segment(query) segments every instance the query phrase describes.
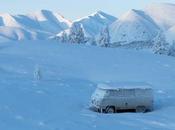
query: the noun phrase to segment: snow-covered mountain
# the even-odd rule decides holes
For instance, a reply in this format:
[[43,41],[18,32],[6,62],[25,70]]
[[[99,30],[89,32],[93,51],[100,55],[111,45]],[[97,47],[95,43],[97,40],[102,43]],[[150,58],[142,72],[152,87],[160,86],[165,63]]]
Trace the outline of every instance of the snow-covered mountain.
[[60,14],[51,12],[51,11],[46,10],[43,10],[36,12],[25,15],[13,15],[6,13],[1,13],[0,16],[0,35],[11,40],[27,40],[46,39],[50,36],[58,33],[68,28],[71,24],[71,22],[67,20],[62,16]]
[[111,41],[109,42],[114,43],[127,44],[134,42],[139,42],[137,41],[145,42],[149,41],[154,38],[157,34],[159,30],[159,28],[154,22],[151,18],[142,11],[132,9],[126,13],[109,27],[111,39]]
[[116,17],[112,16],[101,11],[98,11],[92,14],[82,18],[76,20],[72,22],[66,19],[62,15],[47,10],[43,10],[25,15],[13,15],[6,13],[0,13],[0,41],[13,40],[36,40],[55,39],[60,42],[67,43],[83,43],[96,45],[108,47],[108,46],[117,47],[115,46],[134,48],[150,48],[157,51],[155,52],[161,54],[163,53],[168,54],[170,49],[172,53],[172,47],[174,48],[173,51],[175,51],[175,34],[175,4],[162,3],[160,4],[154,4],[148,5],[145,9],[141,10],[136,10],[134,9],[130,10],[117,19]]
[[[74,21],[71,27],[63,32],[62,32],[58,34],[57,33],[56,39],[64,39],[65,35],[65,33],[67,38],[72,37],[70,36],[75,34],[73,33],[77,33],[76,31],[82,30],[82,32],[85,38],[84,40],[85,42],[87,41],[91,41],[96,40],[96,39],[102,30],[107,26],[111,24],[116,20],[117,20],[117,18],[108,14],[105,13],[101,11],[98,11],[90,15]],[[67,42],[71,42],[72,41],[68,39]]]
[[159,54],[163,54],[175,56],[175,8],[175,4],[170,4],[164,3],[166,4],[161,3],[163,4],[152,4],[148,6],[143,10],[135,10],[133,9],[129,11],[123,15],[115,22],[109,26],[110,37],[110,41],[109,43],[113,46],[119,46],[133,48],[150,48],[155,53]]
[[101,11],[98,11],[88,16],[82,18],[75,21],[73,22],[76,23],[82,24],[83,29],[86,37],[92,37],[98,35],[101,30],[102,32],[102,29],[106,26],[110,25],[112,23],[116,20],[117,20],[117,18],[108,14],[105,13]]
[[[145,10],[144,10],[146,14],[148,14],[155,22],[159,27],[160,28],[162,33],[161,35],[165,35],[162,37],[164,37],[163,39],[161,38],[157,40],[160,41],[155,43],[158,44],[158,47],[161,53],[163,49],[163,51],[164,53],[170,55],[175,56],[175,18],[175,4],[165,3],[158,3],[160,4],[155,3],[157,4],[152,4],[147,6]],[[162,42],[163,40],[164,42],[164,43]],[[157,46],[156,44],[155,46]]]
[[[130,45],[135,48],[136,45],[138,49],[139,46],[147,46],[152,47],[154,43],[155,38],[159,37],[161,31],[161,40],[164,34],[166,40],[162,40],[165,41],[172,41],[173,36],[171,36],[175,34],[173,27],[175,26],[175,19],[174,21],[175,13],[175,5],[173,4],[168,4],[164,3],[166,4],[152,4],[146,7],[145,9],[141,10],[136,10],[134,9],[130,10],[123,15],[118,19],[101,11],[97,11],[97,12],[93,14],[74,21],[70,28],[66,30],[65,30],[53,37],[51,37],[61,42],[78,43],[84,43],[88,42],[90,43],[94,43],[98,45],[107,46],[108,43],[109,45],[110,46],[115,46]],[[100,43],[102,42],[106,41],[105,42],[107,43]]]

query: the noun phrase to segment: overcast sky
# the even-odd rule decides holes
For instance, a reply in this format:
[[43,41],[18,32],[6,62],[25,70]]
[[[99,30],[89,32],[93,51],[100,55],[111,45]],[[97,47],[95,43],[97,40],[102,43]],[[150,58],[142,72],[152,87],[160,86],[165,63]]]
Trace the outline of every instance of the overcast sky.
[[14,14],[19,13],[25,13],[33,11],[37,11],[43,9],[48,9],[53,11],[57,11],[63,15],[67,18],[73,20],[92,13],[98,10],[101,10],[105,12],[113,15],[118,17],[123,13],[130,9],[142,9],[147,5],[151,3],[159,2],[174,3],[175,5],[175,0],[1,0],[0,5],[0,12],[6,12]]

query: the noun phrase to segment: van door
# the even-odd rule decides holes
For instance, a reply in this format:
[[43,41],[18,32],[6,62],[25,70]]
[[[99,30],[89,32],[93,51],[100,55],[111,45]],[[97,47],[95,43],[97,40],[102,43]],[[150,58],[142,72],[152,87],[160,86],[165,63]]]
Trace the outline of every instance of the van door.
[[123,96],[123,91],[124,90],[120,89],[118,90],[117,90],[115,95],[116,101],[116,105],[117,109],[125,109],[126,101],[126,99],[124,95]]
[[135,109],[136,100],[134,99],[136,99],[135,96],[135,90],[133,89],[125,89],[127,90],[123,90],[123,94],[125,99],[124,102],[125,108],[123,109]]

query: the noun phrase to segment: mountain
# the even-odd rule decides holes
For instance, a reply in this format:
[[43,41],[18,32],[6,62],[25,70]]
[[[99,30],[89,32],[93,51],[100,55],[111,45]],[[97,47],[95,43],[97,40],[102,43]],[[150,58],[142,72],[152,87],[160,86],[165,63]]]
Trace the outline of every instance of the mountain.
[[162,33],[161,35],[164,37],[160,38],[159,38],[158,42],[155,41],[156,51],[158,46],[158,54],[167,54],[173,56],[175,56],[175,22],[175,4],[165,3],[155,3],[157,4],[152,4],[147,6],[144,11],[145,11],[145,13],[151,17],[160,28]]
[[110,42],[113,43],[127,44],[134,42],[145,42],[149,41],[154,38],[157,34],[159,30],[159,28],[151,18],[142,11],[138,10],[136,10],[132,9],[126,13],[109,27],[111,40]]
[[[66,34],[68,38],[69,37],[75,32],[73,30],[77,31],[78,30],[83,30],[83,32],[82,32],[85,38],[86,38],[85,41],[90,41],[88,40],[92,41],[95,40],[103,29],[107,26],[111,24],[116,20],[117,20],[117,18],[108,14],[105,13],[101,11],[98,11],[90,15],[74,21],[73,22],[72,26],[68,29],[63,32],[59,33],[55,38],[59,39],[63,37],[64,37],[65,33]],[[70,42],[70,40],[67,41]]]
[[58,33],[68,28],[71,24],[71,22],[67,20],[62,16],[60,14],[51,12],[51,11],[46,10],[42,10],[37,12],[36,12],[25,15],[13,15],[6,13],[1,13],[0,16],[0,36],[2,36],[11,40],[33,40],[40,39],[38,40],[46,39],[50,36]]
[[165,31],[166,30],[167,30],[173,26],[175,25],[175,4],[165,3],[157,3],[155,4],[151,4],[146,7],[144,11],[152,18],[161,29]]
[[117,18],[108,14],[105,13],[101,11],[98,11],[88,16],[82,18],[75,21],[74,22],[74,23],[78,23],[82,25],[84,30],[85,36],[90,37],[96,36],[104,27],[109,25],[115,21],[116,19],[117,21]]
[[83,17],[72,22],[66,19],[58,13],[52,12],[47,10],[43,10],[24,15],[13,15],[6,13],[0,13],[0,41],[2,42],[10,40],[40,40],[53,39],[59,42],[68,43],[75,43],[80,44],[80,43],[100,46],[105,47],[120,47],[141,49],[144,48],[148,48],[152,49],[154,53],[161,54],[175,55],[175,18],[175,4],[162,3],[160,4],[154,4],[148,5],[145,9],[141,10],[137,10],[133,9],[127,12],[118,19],[115,17],[105,13],[101,11],[98,11],[90,15]]

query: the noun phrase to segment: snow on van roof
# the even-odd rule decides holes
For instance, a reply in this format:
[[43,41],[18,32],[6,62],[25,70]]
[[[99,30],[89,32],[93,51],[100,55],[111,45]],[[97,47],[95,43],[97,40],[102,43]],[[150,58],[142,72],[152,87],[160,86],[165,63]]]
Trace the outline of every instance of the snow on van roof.
[[152,87],[153,86],[149,84],[144,82],[112,82],[108,83],[102,83],[98,84],[98,86],[97,87],[101,89],[113,89],[111,90],[120,89],[151,89]]

